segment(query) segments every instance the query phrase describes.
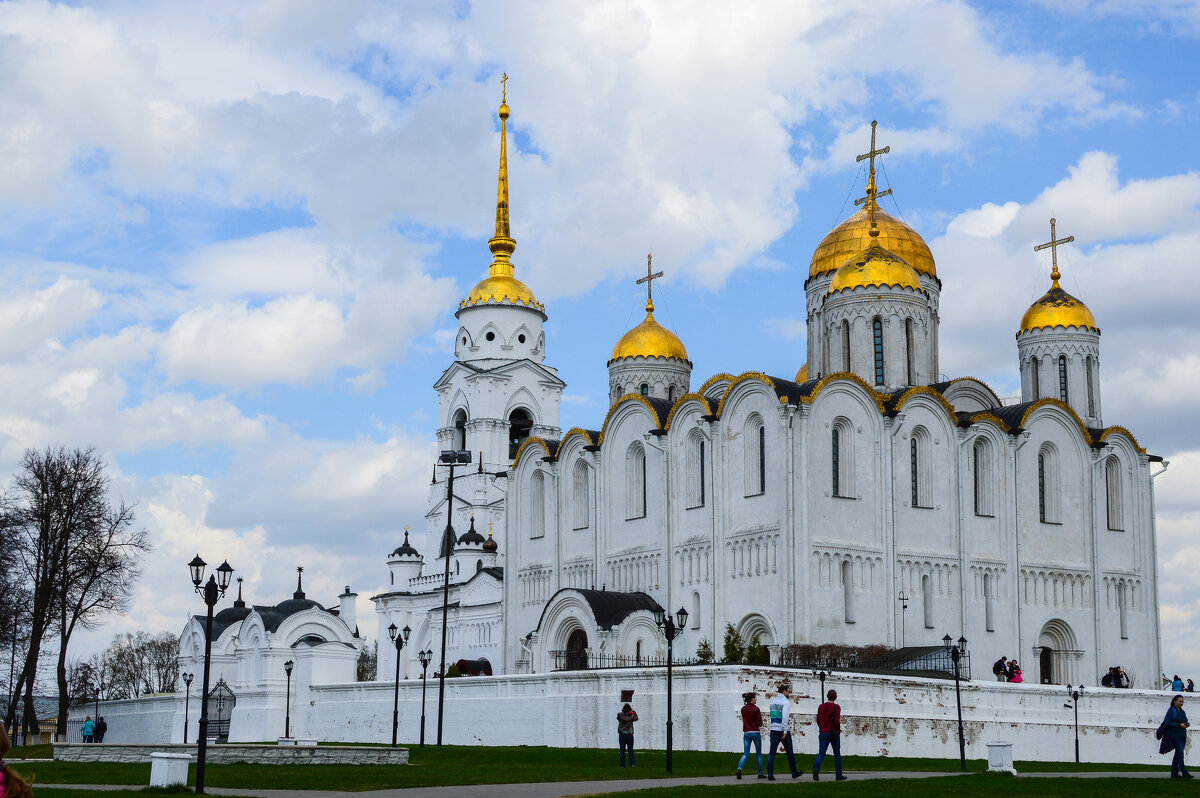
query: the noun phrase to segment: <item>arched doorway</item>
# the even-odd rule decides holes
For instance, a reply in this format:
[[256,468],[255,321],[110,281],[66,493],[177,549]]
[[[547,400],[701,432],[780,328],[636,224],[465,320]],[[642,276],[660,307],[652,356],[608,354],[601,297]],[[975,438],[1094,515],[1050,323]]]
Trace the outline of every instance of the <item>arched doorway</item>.
[[588,668],[588,661],[587,652],[588,644],[586,632],[582,629],[576,629],[567,638],[565,670],[582,670]]
[[1039,669],[1040,683],[1045,684],[1054,684],[1053,673],[1053,649],[1047,646],[1041,647],[1039,661]]

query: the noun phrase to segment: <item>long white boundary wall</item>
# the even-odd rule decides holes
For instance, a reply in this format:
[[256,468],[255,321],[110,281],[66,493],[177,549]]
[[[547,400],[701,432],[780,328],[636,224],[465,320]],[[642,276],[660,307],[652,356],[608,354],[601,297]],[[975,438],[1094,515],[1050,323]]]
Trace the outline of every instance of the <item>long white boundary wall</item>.
[[[637,748],[661,748],[665,746],[666,682],[664,670],[615,670],[451,679],[446,681],[444,742],[457,745],[519,745],[565,747],[616,747],[616,720],[622,690],[634,690],[633,704],[641,719],[635,729]],[[827,678],[826,689],[837,689],[844,716],[843,754],[953,758],[959,755],[954,681],[838,673]],[[680,667],[674,673],[674,741],[678,750],[741,751],[741,693],[756,689],[764,708],[780,678],[789,678],[794,686],[792,722],[798,751],[810,756],[816,750],[815,714],[821,682],[810,673],[738,666]],[[962,682],[962,702],[968,758],[986,759],[988,742],[1012,741],[1017,760],[1068,761],[1074,756],[1074,718],[1064,686]],[[1088,688],[1080,700],[1079,725],[1082,760],[1163,765],[1153,734],[1173,694],[1159,691]],[[390,742],[394,683],[372,682],[295,688],[291,697],[291,734],[335,742]],[[182,742],[183,702],[179,695],[168,713],[161,698],[109,703],[104,706],[111,742]],[[238,694],[231,741],[267,742],[283,734],[285,698],[282,690]],[[418,740],[421,709],[421,681],[399,683],[400,741],[409,744]],[[426,743],[437,740],[438,682],[431,679],[426,692]],[[189,716],[189,740],[194,739],[200,701],[193,695]]]

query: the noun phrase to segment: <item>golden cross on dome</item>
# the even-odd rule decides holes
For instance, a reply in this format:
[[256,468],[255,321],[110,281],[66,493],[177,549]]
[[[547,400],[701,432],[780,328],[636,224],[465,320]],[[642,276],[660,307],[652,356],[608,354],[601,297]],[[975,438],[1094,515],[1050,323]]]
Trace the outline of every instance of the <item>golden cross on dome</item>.
[[856,163],[860,162],[865,159],[869,159],[869,173],[866,196],[855,200],[856,206],[869,202],[873,204],[878,198],[892,194],[891,188],[881,192],[876,191],[875,170],[874,161],[876,156],[890,153],[890,145],[885,146],[881,149],[876,149],[876,135],[877,121],[873,120],[871,124],[871,143],[869,153],[857,155]]
[[639,279],[635,282],[639,285],[643,283],[647,284],[647,304],[646,309],[648,312],[653,311],[652,292],[652,283],[653,279],[661,278],[665,275],[661,270],[656,273],[652,272],[652,254],[647,254],[647,273],[645,277]]
[[1057,265],[1057,245],[1069,243],[1074,241],[1073,235],[1060,239],[1056,239],[1056,220],[1053,216],[1050,220],[1051,240],[1045,243],[1034,246],[1034,252],[1050,247],[1052,252],[1052,268],[1051,277],[1054,285],[1057,286],[1060,275]]
[[502,74],[502,104],[506,104],[506,83],[508,79],[506,72]]

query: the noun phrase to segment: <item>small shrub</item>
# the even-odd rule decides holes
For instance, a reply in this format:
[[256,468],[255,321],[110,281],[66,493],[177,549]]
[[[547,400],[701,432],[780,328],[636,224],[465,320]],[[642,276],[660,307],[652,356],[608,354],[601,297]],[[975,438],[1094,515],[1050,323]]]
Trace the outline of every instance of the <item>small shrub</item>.
[[724,664],[738,664],[743,662],[745,657],[745,645],[740,635],[735,628],[731,624],[727,624],[725,631],[723,643],[723,655],[721,661]]
[[712,664],[715,660],[715,654],[711,642],[706,639],[701,639],[697,647],[696,654],[696,661],[701,664]]

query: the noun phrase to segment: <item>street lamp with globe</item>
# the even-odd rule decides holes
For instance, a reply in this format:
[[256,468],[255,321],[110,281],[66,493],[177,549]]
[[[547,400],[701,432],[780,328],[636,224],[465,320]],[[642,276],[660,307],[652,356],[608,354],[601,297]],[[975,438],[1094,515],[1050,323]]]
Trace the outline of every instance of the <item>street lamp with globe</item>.
[[202,596],[207,608],[201,706],[201,715],[199,724],[195,792],[199,794],[204,793],[204,775],[206,759],[208,724],[208,696],[210,681],[212,632],[214,606],[227,590],[234,570],[226,559],[204,583],[204,570],[207,564],[197,555],[188,565],[195,591]]
[[397,747],[398,721],[398,696],[400,665],[400,654],[411,633],[410,627],[406,625],[398,636],[397,626],[393,623],[388,626],[389,638],[395,646],[395,676],[392,735],[392,747]]
[[680,607],[676,614],[676,618],[672,619],[661,606],[656,605],[653,611],[656,623],[662,631],[667,642],[668,647],[667,668],[667,709],[666,732],[666,771],[672,774],[673,760],[672,681],[673,655],[673,641],[686,627],[688,613],[684,607]]

